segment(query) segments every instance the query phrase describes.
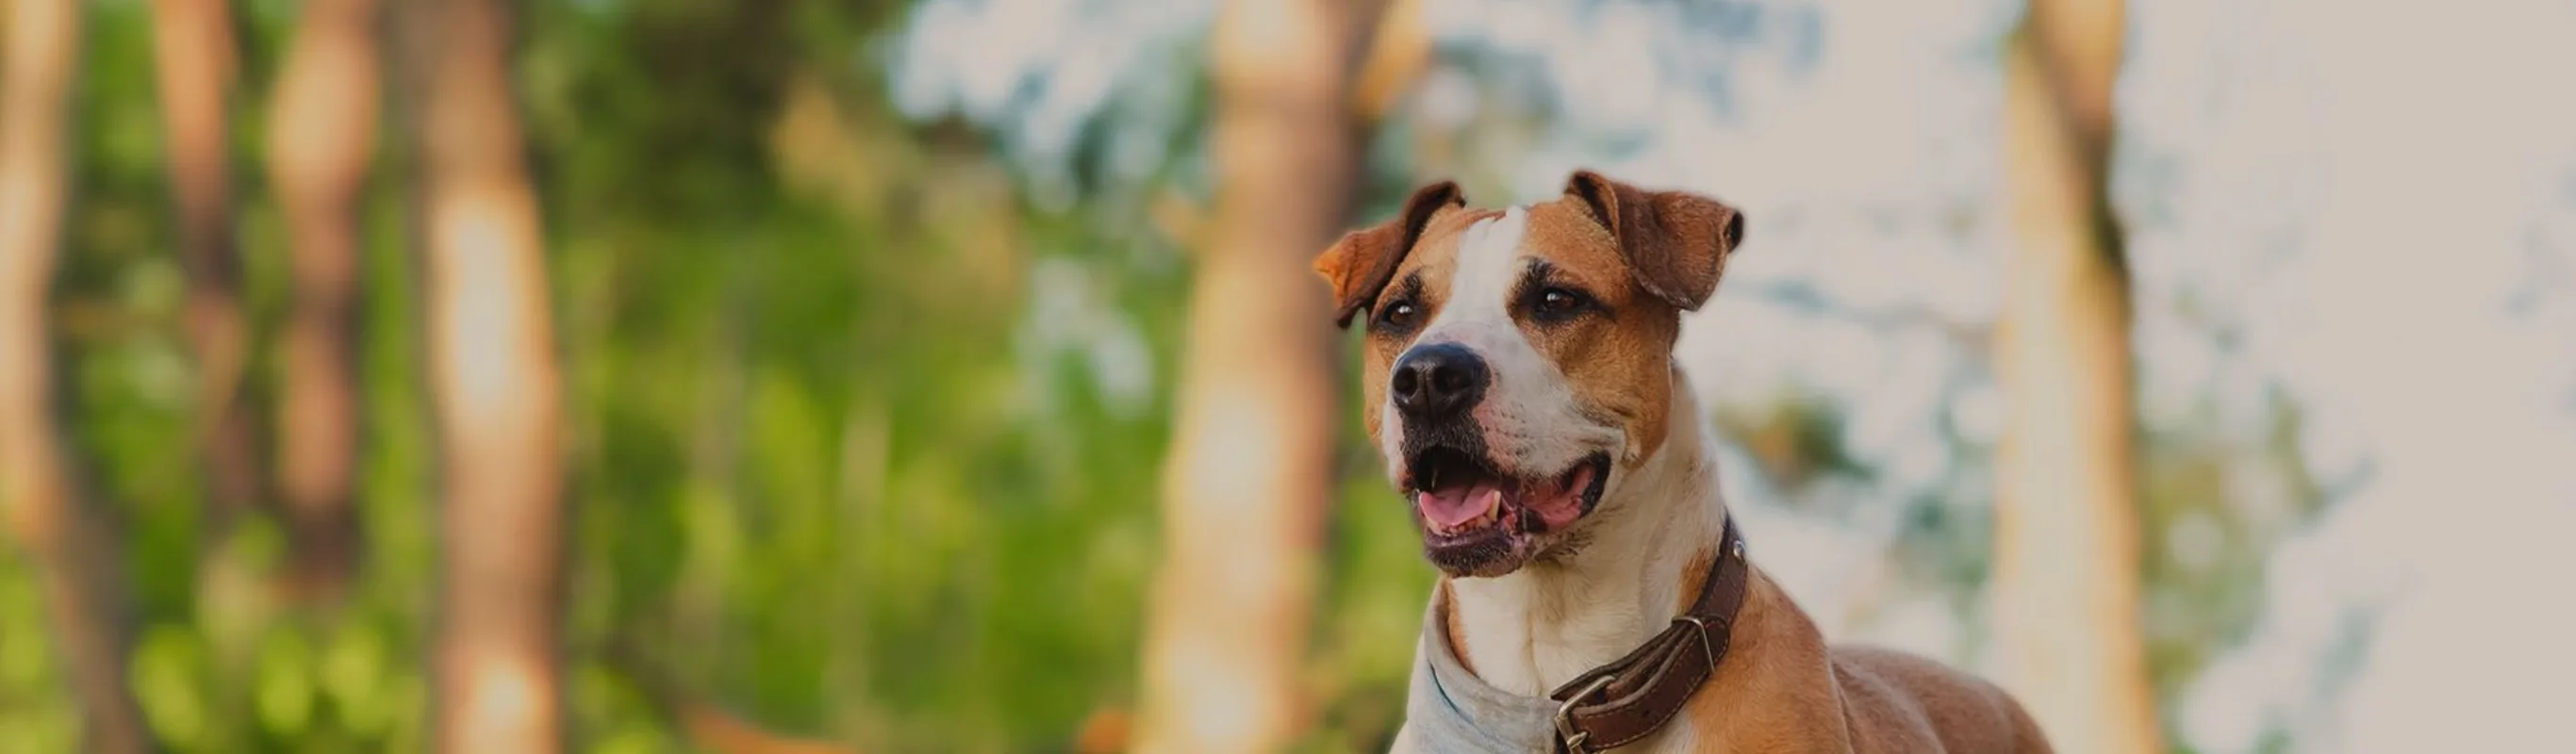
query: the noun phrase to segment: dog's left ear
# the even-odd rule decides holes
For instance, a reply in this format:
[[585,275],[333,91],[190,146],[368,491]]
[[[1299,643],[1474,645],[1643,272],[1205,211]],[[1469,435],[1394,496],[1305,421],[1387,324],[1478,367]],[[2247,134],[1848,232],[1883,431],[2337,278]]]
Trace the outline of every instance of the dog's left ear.
[[1314,261],[1314,270],[1332,285],[1338,326],[1347,328],[1356,313],[1367,306],[1393,278],[1394,272],[1429,223],[1442,210],[1464,205],[1464,197],[1453,181],[1442,181],[1421,187],[1412,194],[1397,217],[1381,224],[1347,233]]
[[1713,294],[1727,258],[1740,245],[1745,227],[1742,214],[1728,205],[1701,196],[1677,191],[1646,191],[1586,170],[1573,173],[1565,189],[1565,196],[1580,201],[1617,241],[1636,281],[1649,292],[1682,310],[1696,310]]

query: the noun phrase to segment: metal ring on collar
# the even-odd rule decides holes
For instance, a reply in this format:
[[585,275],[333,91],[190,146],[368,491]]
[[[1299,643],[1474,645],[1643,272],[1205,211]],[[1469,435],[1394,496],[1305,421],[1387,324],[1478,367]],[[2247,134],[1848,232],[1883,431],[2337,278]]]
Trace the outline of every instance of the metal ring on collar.
[[1574,726],[1573,713],[1575,706],[1605,688],[1614,680],[1615,676],[1605,673],[1566,699],[1560,706],[1554,716],[1554,723],[1562,743],[1571,754],[1588,754],[1589,750],[1586,746],[1589,736],[1589,732],[1576,730]]
[[1709,640],[1711,628],[1706,621],[1698,616],[1683,614],[1674,619],[1676,623],[1686,622],[1698,628],[1698,637],[1704,652],[1704,656],[1707,660],[1710,672],[1713,676],[1718,657]]

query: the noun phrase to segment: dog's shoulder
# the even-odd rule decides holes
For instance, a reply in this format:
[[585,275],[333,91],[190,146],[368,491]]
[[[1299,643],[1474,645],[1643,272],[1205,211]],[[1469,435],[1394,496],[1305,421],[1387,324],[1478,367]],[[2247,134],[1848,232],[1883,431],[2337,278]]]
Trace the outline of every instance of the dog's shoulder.
[[1941,752],[2015,754],[2047,754],[2049,749],[2026,713],[2003,690],[1983,680],[1918,655],[1863,645],[1829,645],[1814,622],[1783,590],[1756,567],[1743,619],[1737,627],[1727,659],[1686,713],[1699,744],[1741,749],[1852,751],[1858,754]]
[[1691,724],[1691,750],[1756,751],[1840,751],[1845,721],[1831,676],[1831,660],[1822,636],[1812,621],[1758,565],[1751,574],[1745,605],[1731,631],[1730,647],[1707,685],[1695,696],[1683,715]]

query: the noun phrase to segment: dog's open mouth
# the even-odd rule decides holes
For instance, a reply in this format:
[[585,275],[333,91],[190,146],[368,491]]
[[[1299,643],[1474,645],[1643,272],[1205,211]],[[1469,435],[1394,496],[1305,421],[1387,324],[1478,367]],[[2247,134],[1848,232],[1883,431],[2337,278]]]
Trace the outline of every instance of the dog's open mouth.
[[1427,554],[1442,570],[1461,575],[1499,575],[1535,553],[1538,536],[1570,526],[1598,504],[1611,466],[1608,453],[1596,453],[1549,477],[1523,478],[1504,473],[1488,460],[1455,448],[1436,445],[1414,454],[1407,466],[1415,510],[1423,531]]

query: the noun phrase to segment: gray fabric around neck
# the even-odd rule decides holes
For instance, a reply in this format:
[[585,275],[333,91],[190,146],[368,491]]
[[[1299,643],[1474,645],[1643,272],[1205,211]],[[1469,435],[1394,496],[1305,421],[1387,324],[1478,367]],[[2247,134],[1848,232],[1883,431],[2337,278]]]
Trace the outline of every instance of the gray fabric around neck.
[[1418,644],[1407,704],[1407,735],[1415,750],[1427,754],[1474,754],[1521,753],[1547,754],[1554,746],[1553,716],[1558,705],[1547,698],[1523,696],[1498,689],[1477,678],[1458,660],[1444,629],[1442,594],[1435,589]]

